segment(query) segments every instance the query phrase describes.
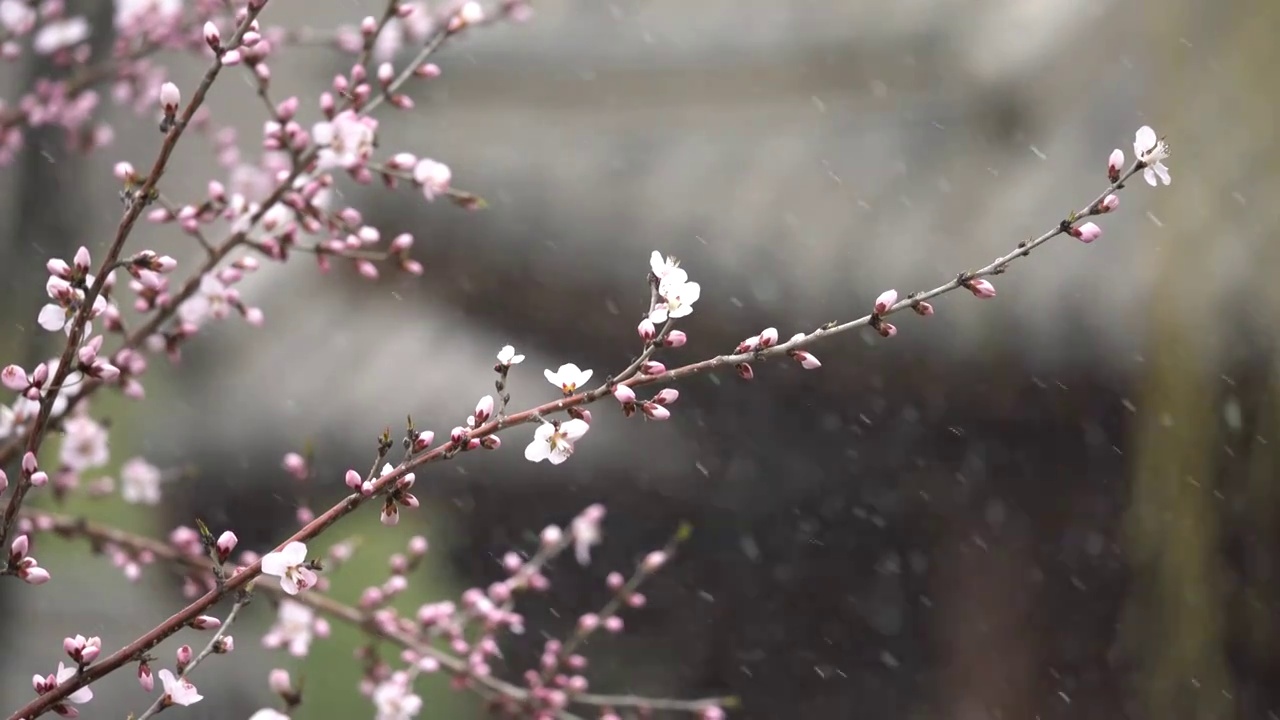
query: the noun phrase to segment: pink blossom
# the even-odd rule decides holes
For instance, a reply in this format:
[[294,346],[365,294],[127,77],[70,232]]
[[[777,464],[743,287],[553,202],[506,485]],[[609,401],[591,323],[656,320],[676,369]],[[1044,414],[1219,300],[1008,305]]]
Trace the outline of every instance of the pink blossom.
[[194,685],[184,677],[175,677],[173,673],[166,668],[159,671],[158,675],[163,685],[165,705],[174,705],[189,706],[203,699]]
[[876,314],[881,315],[885,313],[897,302],[898,294],[896,290],[892,289],[885,291],[878,296],[874,305],[874,310]]
[[434,200],[436,196],[447,191],[450,185],[452,176],[451,170],[447,165],[431,159],[422,158],[413,169],[413,181],[422,188],[424,197],[428,200]]
[[320,168],[324,169],[337,167],[352,170],[365,164],[372,154],[377,126],[377,121],[369,117],[360,115],[352,110],[343,110],[330,121],[317,123],[312,129],[312,138],[320,148],[318,158]]
[[159,503],[161,498],[161,492],[160,488],[163,477],[161,470],[140,457],[135,457],[125,461],[121,468],[120,475],[122,496],[125,502],[132,504],[155,505]]
[[314,635],[315,613],[311,608],[295,601],[284,599],[279,606],[276,621],[263,637],[262,642],[265,647],[272,649],[287,646],[290,654],[296,657],[305,657],[308,653]]
[[280,584],[285,593],[292,595],[315,585],[317,581],[316,573],[307,566],[307,546],[303,543],[295,541],[289,543],[279,551],[269,553],[262,558],[261,565],[263,574],[281,577]]

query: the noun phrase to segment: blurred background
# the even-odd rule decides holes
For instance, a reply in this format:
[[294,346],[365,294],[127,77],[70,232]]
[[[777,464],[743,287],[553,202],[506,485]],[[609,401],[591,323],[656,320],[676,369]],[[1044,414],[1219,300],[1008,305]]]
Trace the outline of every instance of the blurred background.
[[[1135,180],[1093,245],[1057,239],[997,279],[997,300],[946,295],[932,318],[901,317],[896,338],[850,333],[815,347],[822,370],[769,362],[749,385],[729,374],[686,381],[668,424],[625,420],[606,402],[571,462],[554,469],[522,460],[528,428],[505,432],[503,451],[464,457],[417,474],[423,509],[387,530],[369,508],[325,537],[361,539],[356,560],[334,575],[335,596],[349,601],[385,577],[384,560],[418,532],[432,542],[431,562],[403,598],[406,609],[500,579],[503,552],[535,547],[537,531],[599,501],[610,509],[592,565],[556,562],[551,593],[522,603],[531,632],[508,640],[505,675],[535,664],[541,643],[606,601],[605,574],[629,568],[688,519],[695,535],[648,589],[648,607],[626,614],[627,633],[590,642],[592,690],[669,696],[740,695],[742,718],[1280,718],[1280,393],[1276,93],[1280,4],[1240,2],[737,0],[537,0],[533,22],[474,31],[438,53],[443,77],[413,86],[417,110],[382,116],[378,155],[408,151],[449,163],[455,183],[490,202],[480,213],[341,180],[338,195],[390,235],[410,230],[426,275],[365,281],[344,265],[324,276],[305,260],[263,270],[241,286],[268,319],[261,330],[233,320],[198,336],[175,368],[156,362],[143,404],[103,398],[93,408],[113,423],[112,467],[135,455],[190,474],[168,485],[161,510],[81,500],[62,508],[161,536],[198,516],[263,551],[294,531],[299,502],[320,508],[342,495],[341,472],[368,466],[378,432],[412,414],[419,427],[447,434],[491,388],[494,353],[508,342],[529,355],[510,386],[517,410],[554,397],[540,370],[572,361],[604,378],[631,360],[651,250],[677,255],[704,292],[669,365],[721,353],[770,324],[789,334],[864,314],[882,289],[925,290],[1042,232],[1105,188],[1106,156],[1146,123],[1171,140],[1173,185],[1154,190]],[[0,182],[0,358],[32,365],[58,351],[57,339],[35,327],[47,258],[107,247],[121,209],[110,166],[123,158],[149,168],[160,139],[151,116],[109,108],[116,144],[86,159],[67,152],[60,130],[36,130]],[[56,579],[40,589],[0,582],[0,706],[15,708],[32,696],[27,676],[55,668],[64,634],[96,635],[118,648],[184,604],[175,581],[158,567],[132,586],[104,560],[46,541],[40,558]],[[271,703],[264,671],[285,666],[310,679],[298,719],[373,716],[357,692],[356,633],[339,629],[303,662],[256,645],[274,614],[265,601],[248,609],[233,663],[214,658],[197,673],[208,700],[180,712],[190,718],[242,718]],[[291,49],[273,62],[273,95],[301,94],[309,121],[318,118],[313,99],[350,60],[322,46]],[[326,31],[381,10],[374,0],[271,0],[264,23]],[[161,190],[177,202],[198,202],[209,179],[225,179],[208,139],[190,134]],[[209,96],[215,124],[237,127],[251,156],[264,118],[249,83],[233,72]],[[118,717],[149,704],[128,672],[103,682],[87,717]],[[480,718],[481,707],[438,678],[419,682],[428,718]],[[142,225],[129,244],[195,262],[200,249],[173,228]],[[279,469],[282,454],[314,445],[320,480],[304,489]],[[4,66],[0,98],[17,99],[45,67],[25,61]],[[96,50],[109,48],[110,3],[69,2],[94,17]],[[201,60],[162,58],[187,93],[204,70]]]

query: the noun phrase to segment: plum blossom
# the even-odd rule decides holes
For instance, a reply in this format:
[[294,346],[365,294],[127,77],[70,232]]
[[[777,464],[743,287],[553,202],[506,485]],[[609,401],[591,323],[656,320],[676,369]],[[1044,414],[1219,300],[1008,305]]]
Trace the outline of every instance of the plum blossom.
[[142,25],[156,26],[172,22],[180,18],[183,7],[183,0],[116,0],[116,8],[114,22],[116,29],[124,31],[136,30],[137,26]]
[[575,556],[580,565],[587,565],[590,561],[590,551],[592,547],[599,544],[602,539],[601,523],[606,513],[604,505],[594,504],[587,508],[572,521],[571,526]]
[[264,636],[262,642],[265,647],[273,649],[287,645],[290,654],[296,657],[303,657],[307,655],[313,638],[316,619],[314,611],[303,604],[289,600],[283,600],[279,607],[277,621]]
[[0,0],[0,25],[12,35],[24,35],[34,28],[37,17],[36,10],[23,0]]
[[303,543],[295,541],[289,543],[280,551],[269,553],[262,558],[261,567],[264,574],[281,577],[280,584],[285,593],[292,595],[315,585],[317,581],[316,573],[307,566],[307,546]]
[[452,176],[451,169],[443,163],[430,159],[423,158],[414,166],[413,177],[415,183],[421,186],[425,198],[429,201],[434,200],[436,196],[447,191],[451,182]]
[[362,116],[352,110],[344,110],[336,115],[332,120],[318,123],[313,127],[312,134],[313,139],[320,148],[318,157],[320,169],[339,167],[350,170],[364,164],[372,154],[377,124],[376,120],[367,116]]
[[47,22],[36,34],[33,40],[33,48],[38,54],[47,55],[72,47],[88,39],[91,32],[91,28],[87,20],[81,16]]
[[161,496],[160,486],[162,479],[161,470],[140,457],[136,457],[125,461],[120,471],[122,499],[131,504],[155,505],[160,502]]
[[532,462],[540,462],[545,459],[555,466],[564,462],[574,453],[574,443],[582,437],[590,428],[588,423],[579,419],[572,419],[559,424],[543,423],[536,429],[534,440],[526,447],[525,458]]
[[210,319],[220,320],[228,316],[232,306],[233,292],[222,282],[212,275],[203,275],[201,279],[198,292],[185,301],[178,309],[178,316],[183,322],[198,327]]
[[675,257],[669,256],[664,257],[658,250],[652,252],[650,260],[651,270],[654,276],[660,281],[664,280],[672,271],[678,269],[678,261]]
[[1170,156],[1170,148],[1166,141],[1158,137],[1153,129],[1149,126],[1143,126],[1135,133],[1134,151],[1140,162],[1144,163],[1145,167],[1143,173],[1145,181],[1153,187],[1157,186],[1157,178],[1165,185],[1171,184],[1171,177],[1167,168],[1161,161]]
[[659,283],[658,293],[662,300],[655,305],[648,318],[655,324],[663,323],[670,319],[685,317],[691,314],[693,310],[692,305],[700,298],[700,284],[689,281],[687,273],[678,267],[671,267]]
[[514,347],[510,345],[507,345],[502,347],[497,356],[498,361],[501,366],[508,367],[521,363],[525,359],[525,355],[516,353]]
[[373,701],[377,711],[376,720],[408,720],[418,715],[422,708],[422,699],[412,692],[411,682],[406,673],[397,672],[389,679],[378,685],[373,692]]
[[[53,302],[42,306],[38,316],[38,322],[41,327],[50,332],[62,331],[69,334],[76,314],[83,305],[86,295],[85,291],[79,287],[73,286],[71,282],[56,275],[51,275],[46,284],[46,291]],[[97,317],[107,310],[108,302],[101,292],[94,300],[89,316],[90,320]],[[86,274],[84,280],[85,286],[91,286],[95,281],[94,276]],[[86,322],[85,335],[91,334],[91,327]]]
[[544,377],[552,384],[561,388],[565,395],[571,395],[581,386],[585,384],[590,380],[593,371],[589,369],[585,370],[579,369],[574,363],[562,364],[556,372],[549,369],[544,369]]
[[85,414],[78,413],[64,422],[65,435],[60,450],[60,461],[66,467],[77,472],[104,466],[109,459],[109,435],[106,428]]
[[[77,673],[77,667],[68,667],[63,663],[59,663],[56,674],[46,676],[34,675],[32,681],[34,690],[41,695],[50,692],[62,683],[74,677]],[[66,702],[77,704],[84,704],[93,699],[92,689],[87,686],[79,689],[69,695],[64,702],[57,703],[51,709],[65,717],[74,717],[78,716],[78,711],[67,706]]]
[[164,697],[164,704],[171,705],[189,706],[203,699],[194,685],[184,677],[176,677],[168,668],[159,670],[158,675],[163,685]]

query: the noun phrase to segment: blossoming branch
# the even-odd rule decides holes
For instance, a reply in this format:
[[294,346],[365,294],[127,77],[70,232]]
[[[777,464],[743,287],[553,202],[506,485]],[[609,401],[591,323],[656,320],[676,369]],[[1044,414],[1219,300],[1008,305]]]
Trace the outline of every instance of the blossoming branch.
[[[358,608],[337,604],[323,595],[350,550],[331,550],[326,562],[311,557],[308,544],[367,503],[379,504],[382,524],[396,526],[403,511],[417,509],[415,469],[477,450],[501,450],[501,432],[533,422],[523,456],[532,462],[566,463],[588,437],[594,419],[587,406],[611,396],[624,416],[666,421],[680,396],[671,386],[641,398],[643,388],[729,367],[747,381],[766,360],[787,356],[806,370],[822,367],[811,348],[826,337],[868,326],[887,339],[900,331],[888,318],[907,309],[924,318],[936,314],[931,300],[962,287],[980,300],[997,296],[992,278],[1059,234],[1090,244],[1103,234],[1092,218],[1116,211],[1125,182],[1139,172],[1150,185],[1169,184],[1168,145],[1145,125],[1134,136],[1132,164],[1116,149],[1107,162],[1107,187],[1093,201],[984,267],[960,273],[933,289],[906,294],[883,290],[862,317],[793,334],[785,342],[777,328],[764,328],[725,352],[682,367],[667,368],[661,352],[691,341],[676,325],[702,305],[701,287],[674,259],[654,251],[647,272],[647,306],[637,307],[639,347],[632,363],[603,378],[570,362],[541,373],[557,397],[520,412],[507,412],[524,357],[507,345],[496,356],[494,388],[444,439],[409,422],[402,437],[382,433],[368,471],[348,470],[342,480],[351,493],[320,515],[300,508],[301,528],[264,557],[243,552],[231,562],[238,541],[232,529],[178,528],[165,544],[23,507],[30,496],[113,493],[113,483],[104,477],[81,483],[110,463],[110,432],[93,414],[92,397],[106,387],[141,401],[146,371],[155,357],[177,359],[188,339],[235,315],[254,327],[267,322],[265,310],[246,304],[235,287],[246,275],[305,254],[324,272],[340,261],[372,281],[388,270],[420,275],[425,268],[409,255],[415,238],[405,233],[388,240],[353,207],[338,207],[337,183],[412,185],[426,202],[444,198],[465,209],[483,208],[480,197],[454,187],[452,168],[413,149],[379,156],[377,110],[412,111],[409,81],[429,82],[444,71],[428,59],[451,38],[499,20],[527,20],[531,9],[522,1],[451,2],[432,14],[422,3],[389,0],[382,14],[331,34],[332,45],[355,60],[315,101],[323,120],[305,128],[300,97],[272,98],[271,62],[281,50],[316,35],[264,26],[259,19],[269,2],[126,0],[117,5],[118,40],[108,60],[91,63],[86,42],[94,31],[82,17],[68,17],[61,2],[0,0],[3,55],[19,56],[27,44],[70,75],[38,85],[11,110],[0,106],[0,164],[22,148],[24,128],[59,123],[73,149],[88,151],[110,146],[110,128],[92,124],[99,82],[114,82],[117,99],[156,116],[161,145],[145,174],[125,159],[114,166],[124,210],[111,242],[97,259],[83,246],[68,260],[48,260],[47,302],[36,317],[38,326],[64,340],[61,354],[33,367],[4,366],[0,380],[17,398],[0,406],[0,491],[6,498],[0,540],[9,551],[0,572],[34,585],[60,581],[34,555],[39,536],[52,532],[87,538],[135,581],[145,566],[161,560],[182,567],[188,605],[127,645],[105,655],[99,638],[68,634],[57,671],[32,679],[36,697],[9,717],[31,719],[51,710],[68,717],[93,698],[92,682],[132,664],[145,693],[162,686],[140,717],[205,700],[190,676],[207,658],[234,651],[230,626],[258,593],[278,601],[278,621],[263,643],[302,656],[336,619],[400,647],[401,671],[373,657],[359,685],[383,718],[411,718],[423,709],[414,685],[420,677],[445,669],[456,687],[487,696],[497,708],[541,718],[573,718],[572,707],[595,706],[608,718],[623,707],[681,710],[715,720],[729,701],[649,699],[590,694],[580,643],[599,630],[622,631],[621,609],[644,607],[639,584],[670,561],[676,543],[646,556],[629,579],[615,572],[607,580],[614,597],[600,612],[583,614],[571,638],[547,643],[538,669],[527,670],[520,685],[494,677],[502,635],[523,631],[523,619],[513,608],[517,593],[547,588],[546,564],[568,548],[583,565],[602,536],[603,506],[590,506],[565,529],[544,529],[539,551],[530,557],[506,556],[507,580],[465,592],[461,603],[425,603],[413,618],[401,617],[387,602],[408,588],[406,577],[426,554],[426,538],[413,538],[383,585],[366,589]],[[266,112],[259,161],[245,161],[235,134],[219,128],[204,103],[211,85],[233,67],[248,73]],[[193,128],[216,143],[228,180],[210,179],[205,197],[187,203],[168,198],[161,183],[175,148]],[[134,226],[142,218],[189,235],[205,256],[190,270],[154,250],[124,251]],[[207,56],[210,65],[184,105],[184,92],[147,59],[158,50],[182,50]],[[157,504],[167,473],[139,457],[121,467],[121,493],[130,502]],[[186,630],[213,632],[202,651],[180,646],[172,665],[151,673],[158,643]],[[286,717],[301,701],[301,691],[277,671],[268,681],[282,708],[263,708],[256,720]],[[283,468],[300,480],[337,483],[313,476],[310,458],[291,452]],[[225,619],[207,614],[225,597],[235,601]],[[55,459],[44,446],[52,430],[63,435]],[[396,51],[416,45],[414,59],[397,67]]]

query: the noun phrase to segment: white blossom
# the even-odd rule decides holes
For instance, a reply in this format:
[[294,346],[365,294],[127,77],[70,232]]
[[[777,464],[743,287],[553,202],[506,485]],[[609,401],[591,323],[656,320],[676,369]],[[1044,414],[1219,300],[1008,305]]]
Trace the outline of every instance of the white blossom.
[[574,453],[574,443],[584,435],[590,428],[589,424],[580,419],[572,419],[562,423],[557,427],[551,423],[543,423],[536,429],[534,440],[526,447],[525,456],[529,461],[536,462],[547,460],[555,466],[564,462]]
[[1169,156],[1170,150],[1168,143],[1157,136],[1154,130],[1149,126],[1142,126],[1135,134],[1134,148],[1135,154],[1146,166],[1143,171],[1144,178],[1150,186],[1157,186],[1157,178],[1166,185],[1171,184],[1171,177],[1167,168],[1161,161]]
[[544,370],[544,377],[552,384],[560,388],[566,394],[572,394],[581,386],[585,384],[590,380],[593,371],[589,369],[585,370],[580,369],[574,363],[562,364],[556,372],[549,369]]

